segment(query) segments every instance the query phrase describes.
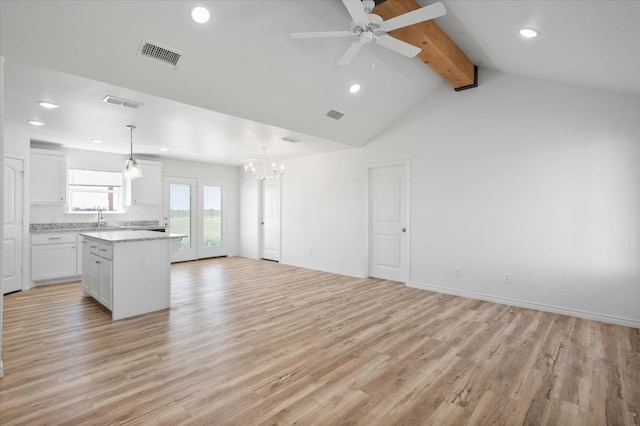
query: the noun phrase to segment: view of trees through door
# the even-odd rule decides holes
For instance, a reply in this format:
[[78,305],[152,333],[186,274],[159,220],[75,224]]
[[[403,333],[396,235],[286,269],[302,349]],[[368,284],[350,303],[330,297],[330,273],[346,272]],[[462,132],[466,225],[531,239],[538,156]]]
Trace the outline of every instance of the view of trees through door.
[[178,233],[188,236],[182,240],[179,252],[174,257],[173,261],[181,261],[226,255],[224,211],[224,185],[222,181],[207,179],[165,177],[165,221],[172,233]]

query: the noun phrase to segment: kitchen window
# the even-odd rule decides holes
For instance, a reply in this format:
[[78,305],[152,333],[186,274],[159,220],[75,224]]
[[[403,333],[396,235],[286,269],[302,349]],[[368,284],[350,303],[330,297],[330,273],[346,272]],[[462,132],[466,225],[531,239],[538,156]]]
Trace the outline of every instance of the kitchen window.
[[69,169],[69,183],[68,187],[69,191],[69,212],[73,213],[92,212],[96,212],[100,210],[104,212],[122,212],[122,172],[81,169]]

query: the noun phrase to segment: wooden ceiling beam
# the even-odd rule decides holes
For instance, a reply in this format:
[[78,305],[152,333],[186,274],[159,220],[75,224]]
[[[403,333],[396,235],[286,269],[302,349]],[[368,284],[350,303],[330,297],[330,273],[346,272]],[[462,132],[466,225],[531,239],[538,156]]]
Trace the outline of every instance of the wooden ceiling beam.
[[[477,68],[462,51],[435,22],[431,20],[402,28],[389,32],[389,35],[413,45],[422,49],[417,56],[427,65],[441,76],[456,90],[463,90],[477,86]],[[420,8],[415,0],[386,0],[375,7],[372,12],[386,20]]]

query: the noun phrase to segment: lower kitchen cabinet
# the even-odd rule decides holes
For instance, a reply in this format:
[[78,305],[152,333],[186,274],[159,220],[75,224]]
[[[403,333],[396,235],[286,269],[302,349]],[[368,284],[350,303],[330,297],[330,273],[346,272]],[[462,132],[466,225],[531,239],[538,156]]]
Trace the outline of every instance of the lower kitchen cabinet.
[[34,281],[40,281],[68,277],[72,277],[77,275],[77,245],[75,233],[50,233],[50,234],[32,235],[31,266],[31,279]]
[[88,273],[83,274],[83,286],[85,295],[90,296],[97,300],[107,308],[112,310],[113,290],[113,273],[111,256],[112,248],[107,245],[89,241],[89,243],[84,245],[84,251],[83,256],[89,259],[89,269]]
[[106,307],[111,310],[112,308],[113,280],[112,266],[112,262],[113,261],[101,258],[100,261],[100,288],[99,301]]

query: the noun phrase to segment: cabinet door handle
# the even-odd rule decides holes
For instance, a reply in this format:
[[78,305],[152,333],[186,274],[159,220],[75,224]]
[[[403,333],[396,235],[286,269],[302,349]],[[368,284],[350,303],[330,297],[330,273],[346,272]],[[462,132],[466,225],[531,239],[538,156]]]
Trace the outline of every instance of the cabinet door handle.
[[100,264],[102,262],[98,261],[95,261],[96,264]]
[[59,240],[62,238],[60,237],[48,237],[48,240]]
[[98,250],[102,251],[107,251],[107,249],[106,249],[101,248],[101,249]]

